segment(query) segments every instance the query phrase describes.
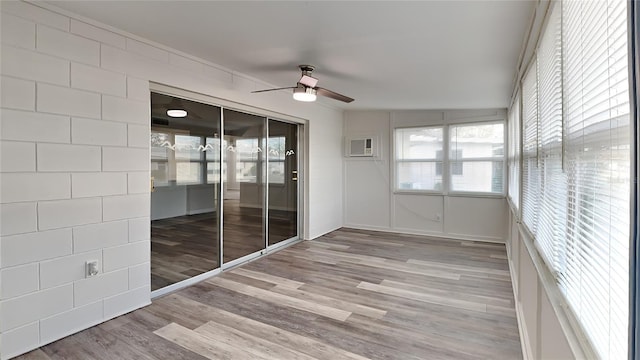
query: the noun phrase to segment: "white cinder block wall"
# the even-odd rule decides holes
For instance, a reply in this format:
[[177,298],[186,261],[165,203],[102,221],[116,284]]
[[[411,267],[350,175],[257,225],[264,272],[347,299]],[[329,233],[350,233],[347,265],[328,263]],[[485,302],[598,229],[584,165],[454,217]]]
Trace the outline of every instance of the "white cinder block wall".
[[[29,3],[2,1],[0,5],[1,20],[0,209],[0,358],[6,359],[148,304],[150,300],[150,250],[149,145],[150,120],[149,81],[156,82],[307,119],[308,172],[305,196],[305,238],[313,238],[342,226],[342,155],[342,112],[321,104],[302,104],[291,101],[290,94],[251,95],[250,91],[266,85],[255,80],[220,68],[215,65],[53,8],[46,9]],[[100,275],[85,279],[85,262],[89,260],[99,260]]]

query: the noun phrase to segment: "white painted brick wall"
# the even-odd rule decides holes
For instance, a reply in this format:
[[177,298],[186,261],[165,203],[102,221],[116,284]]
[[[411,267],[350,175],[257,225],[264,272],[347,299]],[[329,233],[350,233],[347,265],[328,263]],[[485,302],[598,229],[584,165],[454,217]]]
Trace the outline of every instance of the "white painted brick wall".
[[70,28],[71,33],[107,44],[124,49],[125,47],[125,37],[114,33],[74,19],[71,19]]
[[102,221],[102,198],[85,198],[79,199],[53,201],[47,201],[39,202],[38,207],[38,226],[40,230],[54,229],[94,223],[98,223]]
[[69,74],[70,62],[66,60],[61,59],[51,56],[9,46],[3,45],[1,49],[2,57],[2,61],[0,65],[0,70],[3,75],[8,75],[20,78],[42,82],[64,85],[68,85],[70,82]]
[[103,95],[102,100],[102,118],[106,120],[110,120],[131,123],[148,124],[150,120],[150,105],[149,100],[146,102],[122,98],[111,96]]
[[108,221],[125,219],[149,216],[150,212],[150,194],[136,194],[132,195],[103,197],[103,213],[104,221]]
[[72,194],[73,198],[117,195],[122,195],[127,193],[127,173],[101,173],[75,173],[71,175],[72,183]]
[[146,240],[150,239],[150,217],[142,217],[144,218],[130,219],[129,222],[129,241],[134,242],[142,240]]
[[73,287],[72,283],[58,287],[49,289],[6,300],[4,300],[0,309],[0,317],[3,321],[0,324],[0,331],[5,331],[69,310],[74,307]]
[[83,117],[96,118],[100,117],[101,108],[100,95],[92,92],[45,84],[38,84],[37,89],[37,110],[41,112],[45,112],[69,115]]
[[3,237],[0,243],[1,248],[2,266],[12,266],[34,262],[72,254],[72,233],[71,229],[58,229],[60,230],[42,231]]
[[1,123],[0,121],[0,137],[4,140],[31,141],[37,142],[70,143],[70,118],[67,116],[3,109],[0,112]]
[[6,299],[23,295],[37,291],[39,288],[39,278],[38,263],[30,263],[25,265],[5,268],[0,271],[0,299]]
[[138,147],[148,149],[150,145],[150,137],[149,135],[150,129],[148,125],[141,125],[127,124],[128,134],[128,147]]
[[94,302],[101,299],[123,293],[128,290],[128,269],[124,269],[116,271],[102,274],[95,277],[84,279],[74,283],[74,295],[73,297],[75,306],[80,306]]
[[69,28],[70,19],[69,18],[41,8],[19,1],[8,1],[2,3],[2,11],[11,14],[42,24],[67,31]]
[[[37,231],[37,215],[36,213],[37,203],[34,202],[30,203],[22,203],[0,204],[0,220],[2,223],[0,227],[0,235],[4,236],[9,235],[25,233]],[[0,240],[4,243],[4,238]],[[3,253],[2,256],[6,256]]]
[[144,263],[129,267],[129,285],[130,289],[134,289],[145,286],[148,286],[150,277],[150,263]]
[[169,56],[169,64],[176,66],[198,73],[203,73],[203,63],[195,61],[180,55],[170,53]]
[[63,31],[38,24],[37,27],[37,39],[36,48],[42,52],[82,63],[99,66],[100,62],[100,45],[98,42],[91,40]]
[[7,44],[30,49],[35,49],[35,30],[36,28],[35,23],[15,16],[5,13],[0,13],[0,42]]
[[35,82],[6,76],[0,76],[0,103],[5,108],[19,109],[33,111],[35,110]]
[[140,304],[149,304],[148,295],[150,291],[150,286],[147,285],[124,293],[113,296],[104,300],[104,311],[105,317],[110,318],[116,317],[134,310],[140,306]]
[[74,333],[85,328],[89,325],[94,325],[103,321],[103,301],[96,301],[96,302],[75,308],[66,312],[41,320],[40,325],[40,337],[42,343],[48,343]]
[[126,39],[126,49],[133,53],[137,54],[159,61],[164,62],[168,62],[169,54],[167,51],[163,50],[151,45],[149,45],[133,39]]
[[[5,203],[34,201],[41,200],[48,200],[67,199],[71,197],[71,182],[69,173],[4,173],[0,175],[0,202]],[[46,183],[48,186],[41,186]]]
[[72,63],[71,66],[71,86],[75,88],[119,96],[126,96],[126,78],[124,74],[108,71],[95,67],[82,64]]
[[127,97],[134,100],[145,101],[145,102],[150,100],[149,82],[145,80],[134,78],[130,76],[127,79]]
[[37,321],[27,325],[5,332],[0,333],[0,347],[2,350],[2,355],[3,359],[12,357],[21,354],[38,347],[40,343],[39,340],[39,322]]
[[0,172],[31,172],[36,170],[36,148],[35,143],[8,141],[0,141]]
[[73,228],[73,248],[76,253],[105,248],[124,244],[128,242],[128,235],[129,227],[128,223],[125,219],[124,221],[115,221],[77,227]]
[[150,193],[150,174],[147,170],[143,172],[128,172],[128,194]]
[[75,171],[101,171],[101,148],[97,146],[69,145],[53,144],[39,143],[37,146],[37,170],[50,172]]
[[61,285],[85,278],[86,270],[86,261],[97,260],[100,273],[102,273],[103,256],[102,251],[93,251],[91,252],[81,253],[57,258],[52,260],[44,261],[40,263],[40,288],[45,289]]
[[129,243],[124,245],[103,249],[104,271],[108,272],[131,266],[136,265],[150,261],[150,241],[138,241],[140,242]]
[[72,118],[71,122],[72,136],[72,143],[77,144],[97,145],[116,146],[127,146],[128,137],[127,136],[127,124],[125,124],[109,121],[96,120],[80,118]]
[[150,168],[150,155],[149,148],[141,149],[114,147],[103,148],[102,156],[103,162],[103,171],[148,171]]

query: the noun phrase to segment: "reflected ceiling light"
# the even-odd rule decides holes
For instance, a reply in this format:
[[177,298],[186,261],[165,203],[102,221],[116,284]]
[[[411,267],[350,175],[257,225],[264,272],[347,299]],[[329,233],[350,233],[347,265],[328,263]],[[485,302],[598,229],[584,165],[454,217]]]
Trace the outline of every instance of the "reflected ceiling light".
[[312,88],[308,87],[297,87],[293,89],[293,98],[298,101],[308,102],[312,102],[316,100],[317,96],[316,95],[316,90]]
[[187,111],[180,109],[170,109],[166,111],[167,115],[171,117],[177,117],[179,118],[188,116],[187,115]]

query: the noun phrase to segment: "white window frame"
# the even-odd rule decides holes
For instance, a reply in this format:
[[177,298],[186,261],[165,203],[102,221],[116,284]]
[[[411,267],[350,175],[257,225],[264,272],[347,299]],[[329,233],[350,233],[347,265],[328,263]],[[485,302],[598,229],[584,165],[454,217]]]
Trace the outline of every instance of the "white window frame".
[[[505,119],[500,120],[496,120],[465,122],[447,124],[427,125],[421,125],[402,127],[394,127],[392,133],[392,158],[393,194],[441,195],[445,195],[467,197],[506,198],[507,180],[507,128]],[[504,148],[502,157],[484,157],[472,158],[456,161],[462,163],[466,162],[495,161],[501,161],[503,165],[502,170],[503,179],[501,192],[459,191],[452,191],[451,188],[451,160],[449,156],[450,150],[450,128],[457,126],[491,125],[492,124],[501,124],[503,127],[503,146]],[[443,156],[441,160],[423,159],[398,159],[396,151],[396,131],[410,129],[426,129],[429,128],[441,128],[443,132],[443,143],[442,150]],[[442,162],[442,190],[436,190],[403,189],[399,188],[398,179],[398,164],[407,162]]]

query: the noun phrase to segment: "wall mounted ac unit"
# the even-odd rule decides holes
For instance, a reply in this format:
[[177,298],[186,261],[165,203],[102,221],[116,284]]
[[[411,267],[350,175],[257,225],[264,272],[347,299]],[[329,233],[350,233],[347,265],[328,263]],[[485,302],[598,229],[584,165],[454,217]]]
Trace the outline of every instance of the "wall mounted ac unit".
[[376,143],[375,138],[370,137],[366,138],[356,138],[348,139],[347,144],[347,156],[352,157],[374,157],[376,150]]

